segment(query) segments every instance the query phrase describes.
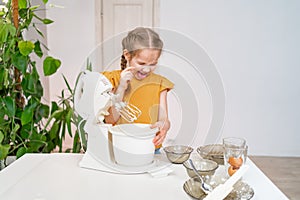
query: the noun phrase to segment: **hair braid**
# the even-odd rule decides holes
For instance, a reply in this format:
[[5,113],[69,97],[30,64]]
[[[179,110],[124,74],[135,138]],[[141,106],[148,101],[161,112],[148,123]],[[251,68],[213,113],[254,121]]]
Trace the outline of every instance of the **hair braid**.
[[121,69],[124,70],[127,66],[127,60],[126,60],[124,55],[121,56],[121,61],[120,66],[121,64]]

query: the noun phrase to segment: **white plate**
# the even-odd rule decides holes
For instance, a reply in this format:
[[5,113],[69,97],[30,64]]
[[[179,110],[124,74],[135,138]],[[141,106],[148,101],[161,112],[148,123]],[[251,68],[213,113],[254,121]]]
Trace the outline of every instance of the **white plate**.
[[130,167],[126,166],[118,165],[114,163],[111,163],[110,166],[109,166],[101,161],[96,159],[94,156],[87,152],[86,152],[79,164],[80,167],[109,173],[122,174],[136,174],[149,173],[151,174],[156,172],[165,168],[168,168],[171,164],[167,159],[164,154],[155,154],[153,162],[147,165],[141,166]]

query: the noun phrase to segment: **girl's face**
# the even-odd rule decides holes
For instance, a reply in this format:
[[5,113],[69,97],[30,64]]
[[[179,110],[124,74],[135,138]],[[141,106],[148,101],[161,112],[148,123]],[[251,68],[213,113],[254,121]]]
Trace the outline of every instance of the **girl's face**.
[[161,52],[160,50],[156,49],[152,49],[148,48],[150,49],[142,49],[140,50],[132,56],[128,52],[124,52],[124,55],[130,67],[133,67],[132,72],[134,76],[137,80],[141,80],[145,78],[151,74],[156,68],[156,65],[160,56]]

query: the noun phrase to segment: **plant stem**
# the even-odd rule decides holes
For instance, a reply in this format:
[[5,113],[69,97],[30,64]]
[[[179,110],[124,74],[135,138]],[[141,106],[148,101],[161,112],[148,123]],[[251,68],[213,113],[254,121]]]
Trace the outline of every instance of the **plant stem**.
[[[21,75],[20,71],[16,68],[14,68],[14,75],[16,83],[16,90],[19,91],[19,92],[16,97],[16,103],[18,107],[23,108],[25,104],[25,100],[22,94],[22,88],[21,84],[22,80],[21,79]],[[12,4],[13,18],[13,22],[16,29],[18,30],[19,26],[19,17],[18,4],[18,0],[12,0]]]
[[18,7],[18,0],[12,0],[12,4],[13,16],[13,21],[14,25],[16,28],[17,30],[19,26],[19,22],[18,18],[19,16]]
[[21,146],[22,146],[22,145],[26,147],[27,146],[23,143],[21,143],[16,146],[14,146],[12,150],[8,152],[8,156],[9,155]]

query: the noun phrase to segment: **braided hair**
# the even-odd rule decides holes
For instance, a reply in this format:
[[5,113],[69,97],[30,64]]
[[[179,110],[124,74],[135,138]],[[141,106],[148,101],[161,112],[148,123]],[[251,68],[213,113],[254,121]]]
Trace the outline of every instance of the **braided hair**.
[[[149,28],[139,27],[138,27],[133,30],[129,32],[127,36],[122,40],[122,46],[123,50],[127,49],[129,53],[133,56],[140,50],[146,48],[151,48],[155,49],[162,50],[163,46],[163,43],[159,36],[156,32]],[[127,60],[126,60],[124,55],[121,56],[121,61],[120,65],[122,70],[126,68],[127,64]]]

